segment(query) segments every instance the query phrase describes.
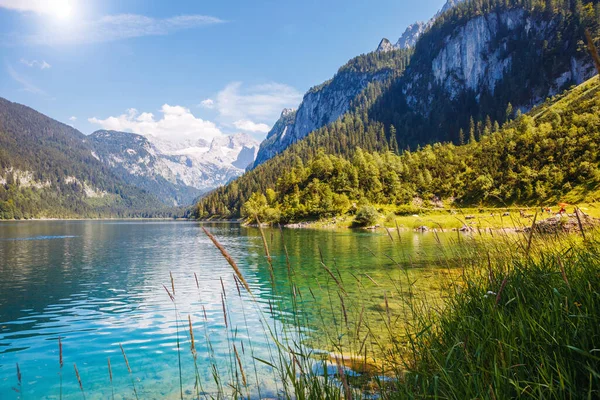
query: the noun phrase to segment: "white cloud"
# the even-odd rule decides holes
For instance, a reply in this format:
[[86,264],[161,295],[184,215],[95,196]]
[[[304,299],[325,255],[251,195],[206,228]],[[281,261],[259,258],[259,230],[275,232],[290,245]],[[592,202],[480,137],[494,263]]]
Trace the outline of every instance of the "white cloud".
[[31,61],[24,59],[20,59],[21,63],[30,67],[33,67],[38,68],[42,70],[51,68],[51,65],[45,61],[44,60],[40,61],[36,60],[31,60]]
[[44,91],[36,86],[32,83],[25,77],[21,75],[13,69],[11,65],[7,65],[7,72],[11,78],[22,86],[22,90],[32,93],[36,94],[47,95]]
[[213,100],[209,98],[204,100],[199,104],[200,107],[208,109],[213,109],[214,107],[214,100]]
[[234,126],[238,129],[249,132],[268,133],[270,129],[269,125],[262,123],[256,123],[249,120],[239,120],[234,122]]
[[[134,14],[120,14],[118,15],[108,15],[92,21],[73,21],[67,26],[60,24],[48,25],[47,30],[31,35],[20,36],[20,42],[31,45],[53,45],[94,43],[107,42],[147,36],[159,36],[171,34],[176,32],[225,22],[217,17],[201,15],[183,15],[162,19]],[[19,37],[18,33],[10,36]]]
[[71,121],[76,121],[77,119],[77,117],[73,116],[72,116],[68,119]]
[[115,117],[112,116],[105,119],[99,119],[95,117],[87,119],[91,123],[99,125],[104,129],[131,132],[147,136],[150,135],[162,139],[177,142],[185,140],[196,140],[201,138],[207,140],[223,134],[213,122],[196,118],[189,109],[181,106],[172,106],[165,104],[161,107],[162,118],[156,119],[152,113],[146,112],[141,113],[135,109],[129,109],[126,114]]
[[275,83],[271,83],[251,86],[244,88],[241,82],[232,82],[217,94],[216,108],[224,121],[254,120],[265,123],[274,123],[279,116],[283,108],[297,107],[302,98],[302,94],[294,88],[285,84]]

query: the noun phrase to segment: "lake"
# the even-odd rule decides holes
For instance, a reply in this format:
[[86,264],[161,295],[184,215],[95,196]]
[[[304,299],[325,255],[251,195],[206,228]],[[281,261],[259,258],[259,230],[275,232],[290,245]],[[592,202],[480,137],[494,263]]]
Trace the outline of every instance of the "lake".
[[[371,320],[374,331],[378,321],[401,324],[405,314],[397,293],[408,292],[413,296],[438,300],[453,281],[454,270],[443,262],[457,234],[393,232],[392,238],[383,231],[265,229],[265,238],[273,261],[270,269],[259,230],[237,224],[160,221],[33,221],[0,223],[0,398],[60,398],[82,398],[75,368],[76,364],[86,398],[134,398],[134,388],[140,398],[170,398],[195,397],[197,377],[204,393],[215,393],[219,386],[240,378],[236,365],[245,365],[250,397],[275,397],[282,384],[268,361],[276,359],[273,338],[301,341],[329,353],[326,339],[339,334],[352,316]],[[234,259],[252,291],[252,297],[241,288],[230,265],[201,229],[202,225],[212,233]],[[197,372],[191,352],[188,317],[193,323]],[[60,369],[58,337],[62,341],[64,366]],[[131,370],[130,374],[120,348],[122,344]],[[111,358],[112,386],[107,360]],[[17,362],[23,380],[18,383]],[[413,284],[398,288],[402,281]]]

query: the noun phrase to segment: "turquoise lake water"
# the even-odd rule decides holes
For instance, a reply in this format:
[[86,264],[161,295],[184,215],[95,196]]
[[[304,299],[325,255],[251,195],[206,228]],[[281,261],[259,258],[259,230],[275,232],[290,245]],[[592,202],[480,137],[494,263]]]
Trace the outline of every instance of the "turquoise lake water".
[[[134,398],[133,385],[140,398],[180,398],[180,388],[177,343],[179,336],[184,397],[195,398],[195,372],[188,331],[188,315],[193,321],[199,377],[207,394],[216,390],[211,367],[214,363],[224,383],[235,377],[232,347],[235,343],[242,363],[247,365],[250,397],[276,397],[280,386],[277,376],[268,365],[255,362],[256,358],[272,361],[273,345],[263,324],[269,324],[273,331],[294,335],[292,314],[286,319],[287,296],[274,293],[259,231],[236,224],[201,224],[193,222],[147,221],[35,221],[37,222],[0,222],[0,399],[58,399],[61,391],[64,399],[82,398],[74,367],[76,363],[87,399],[126,398]],[[376,306],[382,302],[386,279],[398,273],[398,264],[411,267],[423,290],[438,290],[439,275],[445,272],[433,264],[443,254],[434,235],[405,232],[394,242],[383,232],[284,230],[284,239],[278,229],[266,229],[265,234],[272,254],[277,293],[285,293],[289,285],[284,243],[297,279],[298,291],[312,292],[313,305],[303,311],[309,319],[327,304],[326,288],[333,283],[320,264],[321,256],[347,285],[350,297],[371,291],[367,300]],[[236,286],[231,267],[202,231],[201,226],[207,227],[235,259],[253,291],[256,302]],[[177,312],[163,285],[171,291],[170,272],[174,281]],[[64,366],[59,366],[58,337],[62,338]],[[271,309],[276,302],[283,305],[276,319],[271,316]],[[129,375],[119,344],[124,348],[132,371]],[[352,280],[367,275],[361,286],[353,289]],[[113,384],[109,384],[108,357],[112,364]],[[22,378],[19,385],[16,366],[18,362]],[[222,312],[226,303],[227,326]]]

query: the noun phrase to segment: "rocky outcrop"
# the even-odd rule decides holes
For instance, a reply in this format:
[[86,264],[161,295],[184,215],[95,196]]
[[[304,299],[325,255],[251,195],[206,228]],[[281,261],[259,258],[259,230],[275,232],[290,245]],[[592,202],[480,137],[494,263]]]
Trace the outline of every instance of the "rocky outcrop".
[[425,31],[429,24],[421,21],[418,21],[408,26],[404,32],[400,37],[394,47],[400,49],[413,48],[416,44],[419,38]]
[[256,166],[273,157],[285,148],[281,142],[286,138],[289,131],[293,128],[296,116],[296,110],[285,108],[282,112],[279,118],[267,135],[266,139],[261,144],[255,161],[249,169],[251,169]]
[[378,52],[384,52],[393,51],[395,48],[393,44],[386,38],[383,38],[380,43],[376,50]]

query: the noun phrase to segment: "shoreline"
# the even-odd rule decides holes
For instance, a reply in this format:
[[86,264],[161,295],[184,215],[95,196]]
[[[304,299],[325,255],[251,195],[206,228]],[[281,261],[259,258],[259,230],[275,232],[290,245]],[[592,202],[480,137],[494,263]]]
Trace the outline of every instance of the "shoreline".
[[[390,212],[384,217],[385,209],[374,225],[365,227],[352,227],[353,216],[347,215],[320,219],[315,221],[302,221],[293,223],[281,224],[282,228],[293,229],[338,230],[350,229],[355,231],[374,232],[386,230],[390,232],[398,231],[423,233],[432,232],[489,233],[495,232],[521,233],[530,231],[533,225],[543,230],[552,229],[568,232],[580,230],[580,222],[587,229],[600,225],[600,211],[595,203],[575,206],[582,221],[578,221],[577,213],[534,212],[535,208],[512,208],[510,212],[505,208],[483,209],[441,210],[428,210],[423,214],[404,215],[400,216]],[[242,221],[242,225],[248,227],[258,227],[257,223],[246,223]],[[264,228],[272,224],[261,223]]]

